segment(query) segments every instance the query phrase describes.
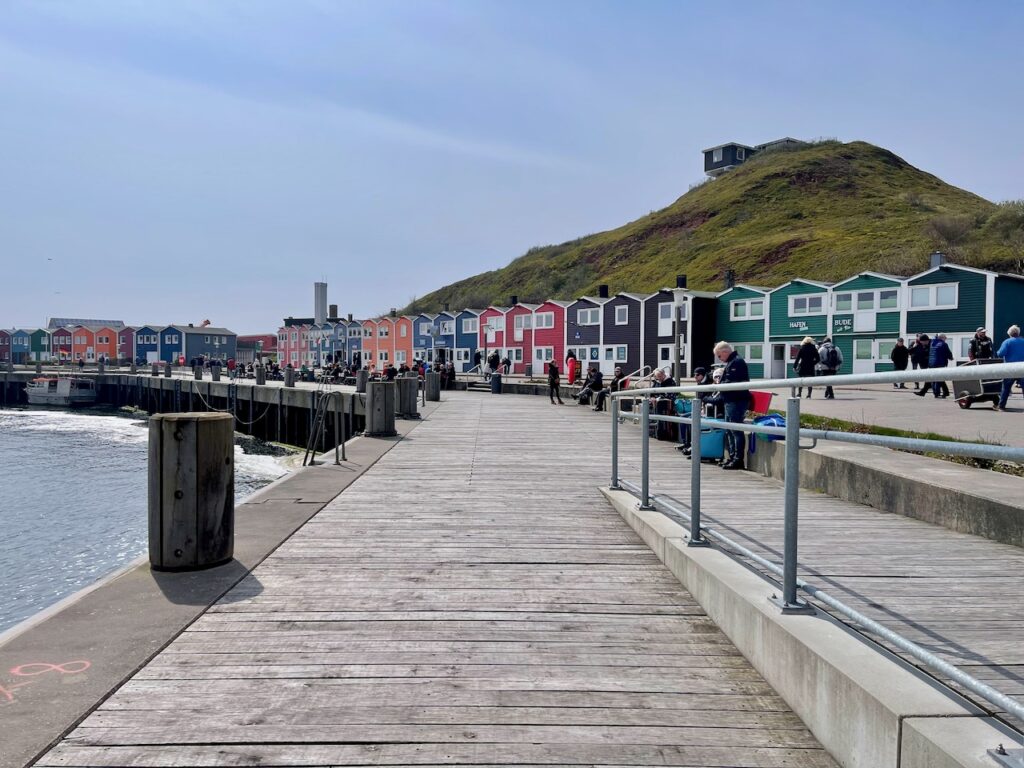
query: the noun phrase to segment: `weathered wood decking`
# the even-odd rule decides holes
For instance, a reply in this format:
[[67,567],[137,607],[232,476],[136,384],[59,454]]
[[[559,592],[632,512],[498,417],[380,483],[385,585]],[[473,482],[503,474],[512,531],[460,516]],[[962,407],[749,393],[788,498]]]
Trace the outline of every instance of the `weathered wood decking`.
[[[859,611],[1018,701],[1024,702],[1024,550],[814,492],[801,490],[799,506],[799,576]],[[727,472],[708,464],[702,473],[702,517],[705,524],[727,532],[730,537],[780,565],[783,548],[783,484],[744,472]],[[672,496],[690,507],[690,463],[668,443],[651,442],[651,492]],[[640,432],[629,422],[620,428],[620,468],[622,478],[639,484]],[[876,636],[871,637],[918,668],[926,669],[920,662]],[[992,711],[992,706],[972,693],[960,691],[985,710]],[[594,436],[608,430],[608,419],[601,419]],[[1024,725],[1012,718],[1006,718],[1018,728]]]
[[596,491],[607,474],[607,422],[593,414],[550,406],[542,399],[449,393],[440,408],[39,761],[40,766],[385,765],[512,765],[833,766],[813,737]]

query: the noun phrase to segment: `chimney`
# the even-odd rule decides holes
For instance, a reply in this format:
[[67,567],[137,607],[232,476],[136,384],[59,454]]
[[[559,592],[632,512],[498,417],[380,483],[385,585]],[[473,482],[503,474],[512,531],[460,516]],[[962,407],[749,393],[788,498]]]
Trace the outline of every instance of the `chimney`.
[[724,274],[725,287],[726,291],[735,287],[735,274],[734,270],[726,270]]
[[516,306],[518,303],[518,296],[514,295],[510,296],[510,302],[511,306]]
[[329,317],[334,318],[338,318],[338,305],[334,304],[329,304]]
[[390,316],[393,318],[397,316],[397,309],[395,308],[391,308],[390,311]]
[[192,323],[188,323],[188,327],[191,328],[195,327],[194,326],[194,324]]
[[938,267],[946,263],[947,259],[945,254],[939,251],[935,251],[930,256],[930,262],[929,267],[932,268]]
[[608,285],[604,284],[598,286],[598,294],[599,298],[608,298],[609,294]]
[[449,303],[445,302],[443,305],[443,309],[445,312],[449,311]]
[[676,275],[676,288],[683,289],[687,287],[687,275]]
[[348,322],[352,322],[353,320],[353,314],[348,312],[347,317]]

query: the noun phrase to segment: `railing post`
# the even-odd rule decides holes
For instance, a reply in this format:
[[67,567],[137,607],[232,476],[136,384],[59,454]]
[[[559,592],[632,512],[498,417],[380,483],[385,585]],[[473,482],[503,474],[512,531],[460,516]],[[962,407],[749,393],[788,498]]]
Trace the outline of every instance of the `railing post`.
[[787,400],[786,418],[784,496],[784,541],[782,599],[776,601],[782,609],[782,613],[813,613],[813,608],[797,597],[798,523],[800,410],[800,399],[795,394]]
[[616,490],[620,489],[618,469],[618,442],[619,420],[619,399],[612,397],[611,402],[611,478],[610,489]]
[[701,402],[698,396],[692,400],[691,415],[690,436],[691,456],[691,492],[690,496],[691,518],[690,539],[687,546],[709,546],[708,540],[701,535],[701,460],[702,456],[700,443],[701,427]]
[[330,398],[335,405],[333,418],[334,424],[335,458],[335,465],[340,465],[339,453],[339,449],[343,449],[343,444],[341,440],[339,420],[344,418],[343,409],[337,407],[337,402],[343,402],[341,392],[330,392]]
[[647,510],[654,509],[650,503],[649,482],[649,461],[650,439],[649,433],[650,417],[650,399],[644,396],[641,406],[641,432],[642,448],[641,471],[641,496],[640,509]]

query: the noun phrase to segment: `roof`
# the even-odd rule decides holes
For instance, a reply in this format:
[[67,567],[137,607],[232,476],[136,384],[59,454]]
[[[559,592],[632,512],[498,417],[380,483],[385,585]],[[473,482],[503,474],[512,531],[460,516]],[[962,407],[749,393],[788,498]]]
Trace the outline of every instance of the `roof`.
[[800,144],[804,144],[804,141],[793,138],[789,136],[756,145],[755,149],[760,150],[775,145],[789,143]]
[[60,327],[75,326],[83,326],[89,328],[93,328],[108,327],[112,329],[119,329],[125,326],[124,321],[114,320],[108,320],[77,318],[63,318],[55,317],[48,320],[47,328],[52,329]]
[[731,146],[734,146],[756,151],[755,147],[736,142],[729,142],[718,145],[702,150],[703,153],[711,152],[711,151]]
[[178,328],[184,333],[189,334],[212,335],[236,335],[234,332],[226,328],[210,326],[182,326],[176,325],[172,327]]
[[533,311],[540,307],[542,304],[523,303],[519,303],[513,307],[509,311],[518,307],[524,308],[529,311]]
[[870,276],[895,282],[902,282],[907,279],[903,277],[866,270],[833,284],[833,287],[837,287],[854,280],[863,276]]
[[773,290],[772,288],[739,283],[732,287],[723,290],[713,295],[720,297],[735,289],[739,288],[767,294]]
[[778,291],[796,282],[812,285],[825,289],[831,288],[833,284],[831,283],[815,281],[802,278],[795,278],[787,282],[770,290],[769,293]]
[[588,301],[598,305],[602,305],[607,302],[610,301],[610,297],[602,297],[586,296],[582,296],[575,301]]
[[570,301],[550,299],[543,302],[542,307],[544,303],[545,304],[551,304],[565,308],[569,307],[574,302]]
[[616,293],[616,297],[626,297],[633,300],[638,301],[643,301],[649,296],[647,295],[629,292],[621,292],[617,294]]

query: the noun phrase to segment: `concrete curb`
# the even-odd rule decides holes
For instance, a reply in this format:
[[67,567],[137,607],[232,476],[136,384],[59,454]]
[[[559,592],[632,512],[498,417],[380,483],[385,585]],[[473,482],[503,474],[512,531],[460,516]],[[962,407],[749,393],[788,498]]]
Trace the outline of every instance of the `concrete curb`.
[[[884,650],[872,646],[826,614],[783,616],[769,599],[779,588],[714,547],[689,548],[687,530],[658,512],[639,510],[635,497],[624,491],[601,490],[626,522],[636,531],[750,662],[778,692],[838,763],[849,768],[886,768],[976,766],[970,761],[1001,742],[1013,742],[1012,731],[1001,726],[954,692]],[[926,762],[912,762],[922,755],[929,755]],[[950,738],[951,722],[959,736]]]

